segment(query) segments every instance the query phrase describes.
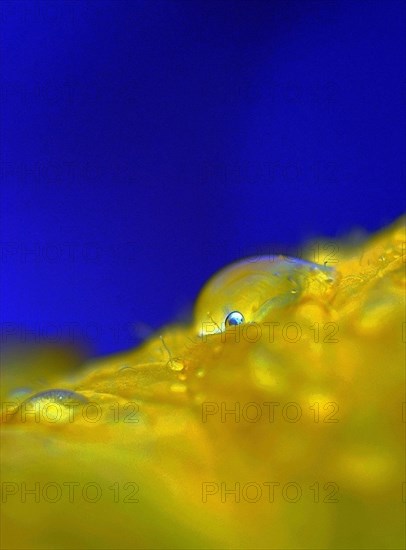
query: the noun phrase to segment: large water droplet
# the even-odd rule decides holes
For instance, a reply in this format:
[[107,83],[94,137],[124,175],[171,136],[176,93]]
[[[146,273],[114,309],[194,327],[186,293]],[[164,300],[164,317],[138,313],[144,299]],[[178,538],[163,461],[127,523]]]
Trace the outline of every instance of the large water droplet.
[[68,404],[74,402],[78,402],[83,403],[87,402],[87,398],[79,393],[73,391],[61,389],[54,389],[50,390],[46,390],[38,393],[32,396],[24,402],[28,402],[35,403],[41,401],[47,401],[56,402],[62,404]]
[[9,418],[8,421],[27,422],[32,422],[46,424],[73,422],[77,414],[75,416],[75,407],[88,402],[86,397],[76,392],[62,389],[53,389],[47,390],[37,393],[23,401],[15,411]]

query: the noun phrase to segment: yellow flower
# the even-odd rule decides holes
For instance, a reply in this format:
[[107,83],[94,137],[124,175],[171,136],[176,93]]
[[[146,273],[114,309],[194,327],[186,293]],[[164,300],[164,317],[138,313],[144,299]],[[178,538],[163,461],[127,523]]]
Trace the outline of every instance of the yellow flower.
[[318,243],[317,259],[313,242],[307,249],[306,260],[269,256],[247,259],[220,272],[204,287],[196,303],[194,322],[187,326],[170,326],[134,350],[53,375],[54,365],[42,363],[41,376],[50,382],[29,397],[12,393],[32,372],[6,366],[2,398],[2,548],[161,548],[315,548],[404,548],[405,462],[405,276],[406,258],[404,218],[394,225],[363,242]]

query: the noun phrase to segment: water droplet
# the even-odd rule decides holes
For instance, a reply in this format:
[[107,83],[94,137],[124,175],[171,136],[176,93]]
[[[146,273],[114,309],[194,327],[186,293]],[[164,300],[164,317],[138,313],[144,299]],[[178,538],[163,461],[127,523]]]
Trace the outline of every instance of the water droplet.
[[167,364],[171,370],[176,371],[182,371],[184,367],[184,365],[182,361],[176,357],[174,358],[164,340],[163,336],[161,334],[160,338],[165,349],[169,357]]
[[30,421],[37,423],[53,424],[57,422],[71,422],[75,419],[74,407],[88,402],[86,397],[74,391],[59,389],[52,389],[43,391],[35,394],[22,402],[9,419],[11,421],[19,421],[23,422]]
[[225,320],[225,323],[226,327],[239,325],[245,322],[244,317],[239,311],[232,311],[232,312],[228,314]]
[[83,403],[87,402],[87,398],[80,394],[76,392],[68,390],[58,389],[54,389],[50,390],[46,390],[38,393],[32,396],[25,401],[25,403],[37,403],[41,401],[47,401],[56,402],[62,404],[62,405],[67,404],[74,402],[78,402]]
[[184,368],[184,364],[181,360],[177,359],[170,359],[167,363],[171,370],[176,371],[182,371]]
[[198,378],[202,378],[204,377],[206,373],[205,369],[201,368],[196,371],[196,375]]

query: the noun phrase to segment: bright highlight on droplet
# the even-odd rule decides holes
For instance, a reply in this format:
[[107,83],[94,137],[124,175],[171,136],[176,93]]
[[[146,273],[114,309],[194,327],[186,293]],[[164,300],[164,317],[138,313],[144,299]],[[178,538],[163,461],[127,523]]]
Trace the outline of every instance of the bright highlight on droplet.
[[229,314],[228,315],[225,320],[225,326],[235,326],[244,323],[244,316],[238,311],[234,311]]

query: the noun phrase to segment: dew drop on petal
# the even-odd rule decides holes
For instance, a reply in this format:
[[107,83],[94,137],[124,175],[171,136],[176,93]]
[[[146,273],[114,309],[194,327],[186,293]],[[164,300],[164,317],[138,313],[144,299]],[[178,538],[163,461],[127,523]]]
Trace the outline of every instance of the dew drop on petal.
[[25,403],[30,403],[34,404],[43,401],[48,401],[58,403],[62,405],[71,403],[76,402],[83,403],[87,402],[87,398],[79,393],[70,390],[56,389],[46,390],[38,393],[32,396],[25,401]]
[[228,314],[225,320],[225,325],[228,326],[233,326],[238,325],[244,323],[244,316],[238,311],[232,311],[232,312]]
[[181,360],[177,359],[170,359],[167,363],[171,370],[176,371],[182,371],[184,368],[184,364]]
[[12,422],[19,421],[23,422],[30,421],[37,423],[44,423],[53,424],[57,422],[72,422],[74,417],[74,408],[88,401],[86,397],[81,394],[74,391],[59,389],[52,389],[39,392],[24,400],[14,412],[8,420]]

